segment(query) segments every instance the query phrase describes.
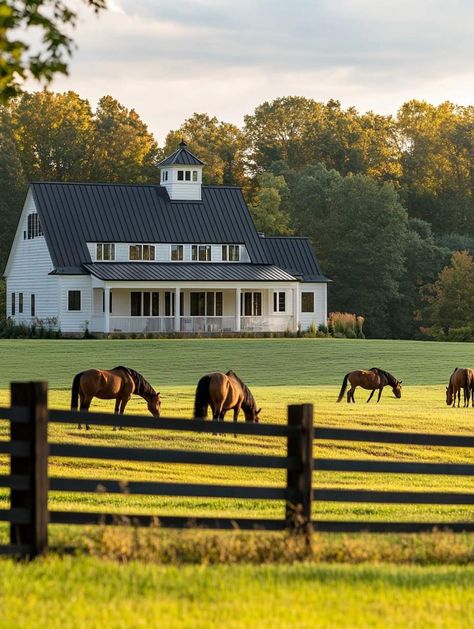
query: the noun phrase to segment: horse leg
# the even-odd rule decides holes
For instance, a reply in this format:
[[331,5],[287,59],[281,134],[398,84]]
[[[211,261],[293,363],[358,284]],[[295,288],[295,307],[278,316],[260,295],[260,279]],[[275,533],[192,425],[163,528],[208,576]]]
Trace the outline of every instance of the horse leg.
[[[86,412],[88,412],[92,399],[92,397],[81,396],[80,403],[80,410]],[[86,423],[85,425],[86,429],[86,430],[90,430],[90,425]],[[81,427],[80,423],[78,427]]]
[[[130,397],[125,397],[127,398],[122,398],[120,401],[119,412],[122,416],[124,414],[126,406],[128,403],[130,399]],[[118,426],[119,430],[123,430],[123,426]]]
[[367,401],[367,403],[369,403],[373,396],[375,392],[375,389],[373,389]]
[[[234,409],[233,414],[233,421],[236,422],[237,422],[238,417],[240,410],[240,406],[236,406]],[[235,439],[237,436],[237,435],[235,432],[234,435]]]
[[[120,399],[118,398],[116,398],[115,409],[114,408],[114,413],[117,414],[119,413],[120,403]],[[118,426],[114,425],[113,428],[114,431],[116,431]]]
[[354,401],[354,395],[355,387],[351,386],[351,387],[347,393],[347,403],[349,403],[352,401]]
[[381,387],[380,386],[377,400],[377,404],[380,401],[383,389],[383,387]]

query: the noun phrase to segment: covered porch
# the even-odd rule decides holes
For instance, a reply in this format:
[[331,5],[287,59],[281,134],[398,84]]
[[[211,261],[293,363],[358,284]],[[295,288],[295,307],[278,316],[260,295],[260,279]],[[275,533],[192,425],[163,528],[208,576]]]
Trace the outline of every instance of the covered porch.
[[172,287],[148,283],[141,285],[126,286],[121,282],[99,284],[98,280],[93,287],[91,332],[102,333],[196,333],[216,334],[230,332],[275,332],[296,331],[297,324],[298,283],[278,285],[255,285],[232,287],[222,285],[182,286]]

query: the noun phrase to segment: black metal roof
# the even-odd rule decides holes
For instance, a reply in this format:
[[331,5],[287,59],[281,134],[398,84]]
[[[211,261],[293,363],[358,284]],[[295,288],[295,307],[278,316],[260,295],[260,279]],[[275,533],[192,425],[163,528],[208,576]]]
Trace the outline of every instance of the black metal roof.
[[139,281],[237,281],[296,281],[292,275],[273,265],[259,265],[239,263],[183,263],[179,262],[169,263],[160,263],[126,262],[122,263],[110,262],[101,262],[99,263],[85,264],[84,267],[93,275],[101,280],[114,281],[126,280]]
[[261,236],[260,240],[266,252],[267,261],[281,268],[305,282],[326,282],[331,281],[322,274],[319,262],[314,253],[308,238],[298,237],[267,237]]
[[262,246],[240,188],[221,186],[202,186],[202,201],[171,201],[165,188],[157,185],[93,184],[86,183],[32,182],[31,187],[47,243],[55,268],[78,267],[91,261],[86,242],[189,243],[216,244],[223,243],[245,244],[253,264],[267,264],[265,250]]
[[187,146],[183,140],[179,145],[178,149],[173,153],[158,164],[158,167],[162,167],[172,165],[204,165],[204,162],[198,158],[186,148]]

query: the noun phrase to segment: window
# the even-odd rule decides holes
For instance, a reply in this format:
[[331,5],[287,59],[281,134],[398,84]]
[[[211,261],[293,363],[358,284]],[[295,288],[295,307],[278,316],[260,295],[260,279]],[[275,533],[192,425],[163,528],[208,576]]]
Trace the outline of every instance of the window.
[[43,233],[38,213],[33,213],[28,215],[27,220],[27,235],[28,239],[33,239],[40,236],[43,236]]
[[129,250],[129,260],[134,261],[140,260],[149,261],[155,260],[155,245],[130,245]]
[[261,292],[243,292],[241,295],[241,316],[262,316],[262,296]]
[[222,316],[223,312],[223,292],[191,292],[190,297],[190,316]]
[[198,171],[192,171],[192,180],[193,182],[197,182],[198,180]]
[[304,312],[308,312],[313,313],[314,311],[314,293],[312,292],[302,292],[301,295],[301,311]]
[[[175,292],[167,291],[165,293],[165,316],[175,316]],[[183,315],[184,313],[184,293],[180,291],[180,314]]]
[[141,316],[142,314],[142,293],[140,292],[131,292],[131,316]]
[[159,316],[159,292],[131,292],[131,316]]
[[[110,291],[109,294],[109,313],[112,313],[112,291]],[[102,311],[105,312],[105,291],[103,291],[102,296],[103,297],[102,302]]]
[[162,171],[161,175],[162,181],[167,181],[168,179],[168,171]]
[[15,298],[15,292],[11,293],[11,315],[15,317],[16,311],[15,303],[16,305]]
[[240,260],[240,245],[222,245],[222,261],[231,261],[231,262]]
[[286,310],[286,294],[283,290],[278,292],[274,292],[273,295],[273,311],[276,312],[285,312]]
[[177,173],[177,177],[178,181],[183,181],[184,179],[184,171],[182,170],[178,170]]
[[211,245],[192,245],[192,261],[211,261]]
[[183,245],[171,245],[171,260],[174,261],[182,261],[183,259],[183,255],[184,249]]
[[103,260],[106,261],[111,261],[115,260],[115,243],[97,243],[96,248],[96,260],[99,261]]
[[21,291],[18,295],[18,310],[19,314],[22,314],[23,312],[23,294]]
[[68,290],[68,311],[81,311],[81,290]]
[[189,170],[185,171],[185,180],[187,181],[191,181],[191,171],[187,171]]
[[36,316],[35,299],[35,294],[31,294],[30,308],[31,316],[31,317],[35,317]]
[[43,236],[43,233],[38,213],[33,213],[28,215],[27,222],[27,235],[28,239],[33,239],[40,236]]

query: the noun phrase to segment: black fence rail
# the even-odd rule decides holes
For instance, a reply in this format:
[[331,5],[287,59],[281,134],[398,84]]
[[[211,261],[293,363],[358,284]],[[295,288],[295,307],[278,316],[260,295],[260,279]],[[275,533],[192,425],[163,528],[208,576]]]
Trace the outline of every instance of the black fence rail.
[[[393,504],[474,505],[474,493],[457,492],[372,490],[359,489],[315,488],[313,492],[313,501],[319,501],[346,503]],[[318,458],[313,459],[313,468],[316,473],[321,471],[367,473],[386,473],[457,476],[474,476],[474,464],[410,462],[349,459]],[[474,436],[452,435],[329,428],[315,428],[316,448],[317,442],[322,440],[414,445],[412,446],[470,448],[474,451]],[[447,529],[454,532],[474,532],[474,510],[472,520],[464,522],[401,522],[312,520],[313,530],[339,532],[420,532]]]
[[[434,463],[328,458],[313,457],[313,441],[316,449],[322,440],[398,444],[433,447],[474,448],[474,437],[466,436],[313,427],[313,408],[309,404],[289,406],[287,425],[232,423],[170,418],[152,419],[148,416],[120,416],[103,413],[86,413],[47,409],[47,383],[12,383],[12,408],[0,409],[0,419],[9,420],[10,440],[0,442],[0,454],[10,455],[10,474],[0,476],[0,487],[10,488],[10,508],[0,510],[0,520],[10,524],[10,542],[0,547],[0,553],[31,557],[46,552],[49,524],[86,525],[96,524],[103,525],[131,524],[135,526],[171,528],[199,527],[213,529],[264,530],[275,531],[289,529],[310,535],[312,530],[334,532],[420,532],[446,528],[454,532],[474,531],[474,521],[460,522],[398,522],[325,520],[312,517],[312,502],[468,505],[474,504],[474,494],[463,492],[374,491],[365,489],[312,488],[319,472],[333,472],[419,474],[438,474],[450,476],[474,476],[474,463]],[[189,431],[195,433],[208,433],[250,435],[255,438],[272,437],[283,439],[286,445],[286,455],[241,454],[173,449],[48,443],[47,423],[79,424],[131,427],[161,431]],[[284,502],[284,511],[280,519],[179,516],[48,510],[48,491],[61,492],[100,493],[165,496],[277,500]],[[286,482],[280,486],[255,486],[109,479],[48,476],[48,456],[89,459],[134,461],[286,470]]]

